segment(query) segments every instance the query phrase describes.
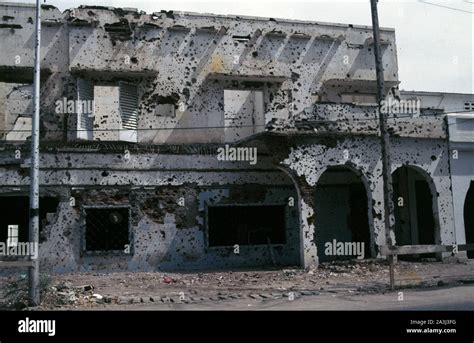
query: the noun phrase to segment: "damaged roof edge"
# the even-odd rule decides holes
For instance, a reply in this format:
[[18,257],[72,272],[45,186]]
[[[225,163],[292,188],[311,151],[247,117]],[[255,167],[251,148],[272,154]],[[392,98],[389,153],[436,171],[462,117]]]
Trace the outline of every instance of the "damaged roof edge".
[[[37,4],[33,3],[7,2],[2,2],[1,1],[0,6],[5,6],[5,7],[9,6],[14,7],[30,7],[35,8]],[[44,3],[40,5],[43,10],[56,10],[60,12],[58,8],[55,6],[50,4],[46,4]]]
[[[174,13],[181,13],[186,16],[193,17],[214,17],[218,18],[239,19],[251,21],[264,21],[262,22],[272,21],[277,23],[289,24],[293,24],[314,25],[321,26],[350,28],[363,29],[372,29],[372,26],[340,23],[325,22],[317,21],[311,21],[294,19],[290,19],[267,17],[252,16],[240,15],[233,15],[231,14],[227,15],[207,13],[190,12],[180,11],[171,11]],[[381,31],[395,32],[394,28],[379,27]],[[154,12],[154,14],[159,14],[159,12]]]
[[[70,12],[75,9],[81,10],[88,9],[99,9],[108,11],[121,10],[130,13],[134,12],[139,13],[153,15],[161,15],[165,12],[175,13],[186,17],[216,18],[251,21],[257,21],[266,22],[270,21],[282,24],[289,24],[312,25],[330,27],[346,28],[365,29],[372,29],[372,26],[325,22],[290,19],[263,17],[240,15],[228,15],[205,13],[191,12],[170,10],[162,12],[156,11],[149,13],[139,10],[135,8],[103,6],[86,5],[82,5],[76,8],[71,8],[65,9],[62,13]],[[2,2],[0,6],[35,7],[35,4],[31,3],[22,3]],[[395,32],[394,28],[381,27],[380,30],[387,32]],[[43,9],[47,6],[47,9],[55,9],[59,11],[54,5],[42,5]]]

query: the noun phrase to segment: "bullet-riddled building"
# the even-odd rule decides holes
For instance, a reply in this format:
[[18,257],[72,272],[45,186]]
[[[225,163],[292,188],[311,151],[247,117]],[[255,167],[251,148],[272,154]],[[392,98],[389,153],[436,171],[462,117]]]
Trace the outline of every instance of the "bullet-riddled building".
[[[163,11],[149,14],[134,9],[85,6],[64,11],[43,4],[41,37],[40,260],[42,268],[55,272],[101,270],[165,270],[293,265],[310,266],[339,257],[325,253],[325,245],[334,241],[364,243],[364,258],[380,257],[380,247],[385,245],[381,159],[372,32],[370,27],[343,24]],[[404,244],[455,244],[455,239],[446,120],[443,115],[415,116],[406,110],[390,113],[387,124],[391,135],[391,158],[396,204],[395,240]],[[16,234],[18,242],[28,238],[28,200],[35,10],[30,4],[0,4],[0,41],[4,49],[0,49],[0,168],[1,242]],[[394,29],[381,29],[381,38],[386,93],[390,99],[397,99],[398,72]],[[18,232],[7,228],[14,223]]]

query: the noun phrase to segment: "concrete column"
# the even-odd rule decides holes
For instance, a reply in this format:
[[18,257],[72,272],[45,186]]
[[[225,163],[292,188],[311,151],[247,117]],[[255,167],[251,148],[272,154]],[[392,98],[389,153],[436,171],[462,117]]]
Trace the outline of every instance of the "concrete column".
[[317,267],[319,262],[315,238],[315,215],[314,208],[315,200],[314,187],[309,186],[305,180],[298,182],[299,205],[300,209],[300,229],[301,237],[300,235],[301,263],[304,268]]

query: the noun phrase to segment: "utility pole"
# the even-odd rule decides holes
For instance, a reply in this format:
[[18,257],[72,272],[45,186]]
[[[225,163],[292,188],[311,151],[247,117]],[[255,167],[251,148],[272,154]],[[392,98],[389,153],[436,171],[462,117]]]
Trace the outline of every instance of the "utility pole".
[[[382,113],[381,108],[385,98],[384,79],[380,40],[379,24],[378,19],[377,4],[378,0],[370,0],[371,4],[372,24],[373,29],[374,49],[376,71],[377,83],[377,95],[379,122],[381,143],[382,165],[383,184],[384,206],[385,231],[386,241],[386,245],[390,246],[393,245],[392,237],[394,237],[393,230],[393,226],[391,218],[394,218],[394,208],[392,194],[393,194],[390,157],[390,147],[389,136],[386,125],[386,117],[387,113]],[[394,258],[392,254],[388,256],[390,267],[390,288],[394,290]]]
[[40,53],[41,31],[41,9],[40,0],[36,0],[36,30],[35,53],[34,78],[34,110],[32,120],[31,153],[30,172],[29,233],[29,241],[36,246],[36,252],[34,256],[31,256],[31,264],[29,268],[29,302],[30,306],[36,306],[40,303],[39,280],[39,262],[38,258],[39,240],[39,126],[40,104]]

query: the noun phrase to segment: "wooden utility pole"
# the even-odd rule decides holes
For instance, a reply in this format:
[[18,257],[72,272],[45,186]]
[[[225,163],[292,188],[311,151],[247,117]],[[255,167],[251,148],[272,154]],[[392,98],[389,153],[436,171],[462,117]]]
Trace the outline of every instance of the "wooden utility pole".
[[36,245],[36,252],[34,256],[31,256],[31,265],[29,268],[29,302],[30,306],[38,306],[40,302],[39,277],[39,262],[38,258],[39,240],[39,126],[40,104],[40,53],[41,31],[41,7],[40,0],[36,0],[36,31],[34,75],[34,110],[32,120],[31,153],[30,170],[29,227],[29,238],[30,244]]
[[[390,147],[389,136],[386,125],[386,117],[389,113],[382,113],[381,109],[385,98],[384,79],[382,58],[380,40],[380,35],[378,18],[377,5],[378,0],[371,0],[371,7],[375,60],[377,83],[377,96],[379,120],[381,144],[382,168],[384,205],[385,231],[386,241],[386,245],[390,246],[393,245],[392,237],[394,237],[393,231],[394,213],[392,181],[390,157]],[[390,267],[390,288],[394,290],[394,258],[392,254],[388,256]]]

